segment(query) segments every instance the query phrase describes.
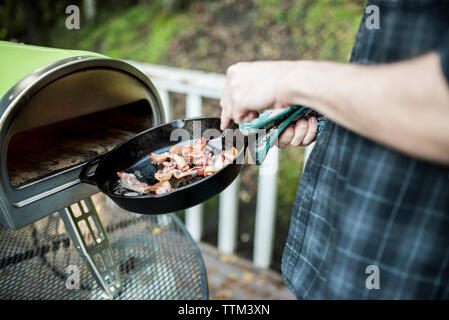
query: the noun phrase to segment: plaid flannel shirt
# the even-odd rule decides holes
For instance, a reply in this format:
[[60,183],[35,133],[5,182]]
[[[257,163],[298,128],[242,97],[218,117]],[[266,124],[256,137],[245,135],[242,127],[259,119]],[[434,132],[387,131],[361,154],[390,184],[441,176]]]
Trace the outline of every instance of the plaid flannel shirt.
[[[449,299],[449,168],[417,159],[373,142],[328,120],[310,156],[296,195],[289,233],[282,261],[283,276],[288,286],[298,298],[317,299]],[[428,1],[398,0],[394,1],[368,1],[367,5],[376,4],[380,10],[380,29],[368,29],[365,24],[368,13],[364,13],[350,61],[359,64],[374,64],[404,60],[431,51],[440,52],[442,70],[449,80],[449,1]],[[366,269],[370,264],[379,267],[380,289],[367,289],[365,283],[369,274]]]

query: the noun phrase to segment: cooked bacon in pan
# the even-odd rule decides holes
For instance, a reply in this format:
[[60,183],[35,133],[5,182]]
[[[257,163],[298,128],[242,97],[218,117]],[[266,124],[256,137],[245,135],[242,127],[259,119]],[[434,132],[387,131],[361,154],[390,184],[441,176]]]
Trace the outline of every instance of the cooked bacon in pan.
[[170,158],[172,163],[177,165],[169,165],[170,161],[163,162],[164,167],[161,169],[154,175],[157,180],[161,181],[172,178],[173,176],[178,179],[186,175],[180,175],[179,170],[183,172],[189,172],[188,176],[194,174],[204,176],[208,176],[216,172],[234,160],[237,154],[236,148],[225,150],[218,154],[215,154],[206,148],[207,141],[203,138],[200,138],[190,143],[181,145],[177,145],[170,147],[169,151],[158,155],[153,153],[150,156],[153,163],[160,163],[159,159],[165,159]]
[[203,137],[187,144],[170,146],[169,151],[160,154],[154,153],[149,153],[153,164],[158,164],[159,170],[154,174],[154,178],[159,182],[151,186],[139,181],[134,174],[119,172],[117,173],[121,180],[120,183],[126,189],[141,193],[148,193],[153,192],[157,194],[163,194],[172,191],[173,188],[169,181],[174,178],[178,180],[171,180],[174,186],[180,185],[176,181],[190,177],[206,177],[213,174],[230,163],[235,159],[237,152],[234,147],[228,150],[224,150],[219,153],[215,153],[205,147],[207,143]]

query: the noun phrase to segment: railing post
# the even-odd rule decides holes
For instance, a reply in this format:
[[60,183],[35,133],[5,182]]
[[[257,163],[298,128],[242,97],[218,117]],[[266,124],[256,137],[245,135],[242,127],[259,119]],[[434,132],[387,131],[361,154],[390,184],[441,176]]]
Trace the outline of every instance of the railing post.
[[234,253],[236,245],[238,214],[238,194],[240,179],[238,176],[233,183],[220,194],[219,203],[218,248],[221,253],[230,254]]
[[303,167],[303,171],[304,171],[306,164],[307,161],[311,152],[312,152],[312,150],[315,144],[315,142],[313,142],[313,143],[305,147],[304,154]]
[[[193,207],[186,210],[185,221],[187,230],[189,231],[192,237],[196,241],[201,240],[203,229],[203,208],[202,203],[198,205]],[[202,100],[201,96],[194,94],[187,94],[186,103],[186,117],[193,117],[202,115]]]
[[259,175],[256,212],[254,248],[253,259],[255,265],[261,268],[269,268],[271,260],[273,241],[273,237],[275,222],[275,214],[278,164],[278,147],[272,147],[268,153],[264,162],[259,169]]
[[158,88],[158,90],[162,105],[164,110],[165,118],[166,122],[170,122],[171,120],[171,106],[169,96],[169,91],[165,89],[161,88]]

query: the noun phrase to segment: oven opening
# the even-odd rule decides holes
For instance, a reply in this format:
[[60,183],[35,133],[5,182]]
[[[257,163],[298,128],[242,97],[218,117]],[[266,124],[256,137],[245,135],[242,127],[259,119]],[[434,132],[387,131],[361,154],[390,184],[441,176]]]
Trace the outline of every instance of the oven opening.
[[13,188],[20,188],[79,164],[85,163],[111,150],[124,140],[135,134],[154,126],[150,106],[147,100],[142,100],[130,104],[54,123],[17,133],[12,136],[8,146],[7,159],[7,165],[10,183]]

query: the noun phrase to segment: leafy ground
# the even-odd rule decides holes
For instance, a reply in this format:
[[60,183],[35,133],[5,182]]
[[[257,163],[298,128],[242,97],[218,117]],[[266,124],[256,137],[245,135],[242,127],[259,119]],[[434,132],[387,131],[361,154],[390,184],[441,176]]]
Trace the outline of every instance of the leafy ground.
[[[82,26],[80,30],[70,32],[64,28],[64,18],[58,21],[50,37],[52,46],[98,51],[112,57],[224,73],[228,65],[241,60],[276,59],[317,59],[347,62],[361,16],[363,2],[356,0],[343,1],[339,0],[255,0],[189,1],[183,10],[165,11],[161,0],[143,1],[139,4],[115,10],[105,7],[100,7],[96,23]],[[303,148],[288,148],[281,152],[278,185],[276,230],[273,267],[279,270],[281,256],[288,230],[291,208],[302,169]],[[257,167],[247,165],[241,179],[238,253],[251,258],[257,185]],[[217,222],[217,198],[206,203],[204,240],[216,244]],[[183,97],[175,94],[172,98],[175,106],[174,117],[183,117]],[[205,113],[211,115],[219,115],[217,101],[209,100],[205,102]]]

